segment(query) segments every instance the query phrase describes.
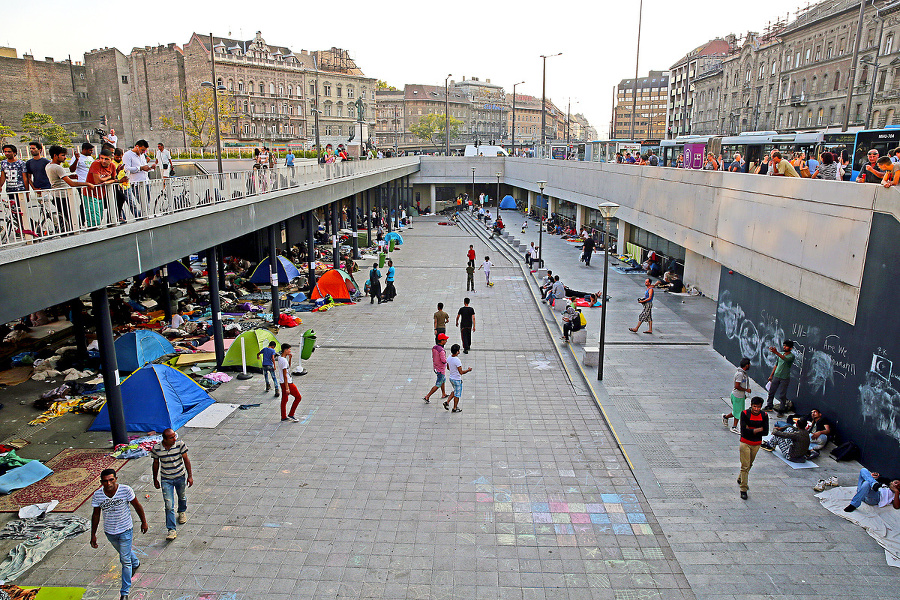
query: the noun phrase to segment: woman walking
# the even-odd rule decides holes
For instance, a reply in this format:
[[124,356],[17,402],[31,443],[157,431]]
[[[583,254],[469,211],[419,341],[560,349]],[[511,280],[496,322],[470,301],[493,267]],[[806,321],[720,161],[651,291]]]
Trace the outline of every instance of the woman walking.
[[629,330],[637,334],[642,322],[648,322],[648,330],[644,333],[652,334],[652,304],[654,293],[653,284],[649,278],[645,280],[645,285],[646,289],[643,298],[639,298],[637,301],[643,305],[643,309],[639,317],[639,324],[634,328],[629,328]]

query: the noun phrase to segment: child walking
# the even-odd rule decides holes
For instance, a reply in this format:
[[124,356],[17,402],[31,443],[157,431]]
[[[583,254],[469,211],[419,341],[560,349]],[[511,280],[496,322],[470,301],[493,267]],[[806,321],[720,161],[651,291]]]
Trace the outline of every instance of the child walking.
[[486,286],[494,286],[490,279],[491,268],[493,265],[489,258],[489,256],[485,256],[485,261],[479,266],[479,270],[483,269],[485,273],[486,281]]
[[446,410],[450,410],[449,403],[453,401],[452,413],[462,412],[458,405],[463,389],[462,375],[472,371],[472,367],[463,370],[461,361],[459,357],[460,349],[460,344],[454,344],[451,348],[451,356],[447,361],[447,376],[453,388],[449,398],[443,405]]

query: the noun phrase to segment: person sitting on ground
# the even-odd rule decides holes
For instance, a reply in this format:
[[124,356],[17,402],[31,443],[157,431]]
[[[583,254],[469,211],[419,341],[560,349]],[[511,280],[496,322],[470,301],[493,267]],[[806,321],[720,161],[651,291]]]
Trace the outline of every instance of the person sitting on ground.
[[[810,442],[809,436],[806,430],[807,424],[806,418],[802,417],[796,420],[795,425],[779,426],[774,426],[772,435],[777,439],[777,445],[780,449],[784,457],[789,461],[797,463],[802,463],[806,461]],[[767,440],[762,443],[762,448],[768,451],[773,451],[775,447],[774,440]]]
[[591,293],[589,302],[591,308],[598,307],[602,306],[602,303],[600,299],[600,294]]
[[656,283],[656,287],[662,288],[671,293],[685,293],[685,286],[683,281],[679,278],[677,274],[671,271],[667,271],[662,279]]
[[870,471],[865,468],[861,468],[859,476],[856,493],[848,506],[844,508],[844,512],[853,512],[864,502],[869,505],[879,508],[889,505],[896,509],[900,509],[900,480],[892,480],[888,486],[878,481],[879,473]]
[[810,449],[809,458],[814,458],[818,457],[820,452],[827,444],[832,435],[832,430],[830,422],[826,419],[818,409],[812,409],[809,419],[810,424],[809,429]]

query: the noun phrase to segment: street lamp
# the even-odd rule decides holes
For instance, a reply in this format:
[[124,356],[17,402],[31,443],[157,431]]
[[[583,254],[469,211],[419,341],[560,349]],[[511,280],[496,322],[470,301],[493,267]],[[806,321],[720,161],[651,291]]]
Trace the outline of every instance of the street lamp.
[[448,74],[445,80],[445,153],[446,157],[450,155],[450,139],[449,102],[449,93],[448,82],[452,74]]
[[513,85],[513,91],[512,114],[512,125],[511,156],[515,156],[515,147],[516,109],[516,86],[520,84],[524,84],[526,82],[522,81],[517,83]]
[[501,172],[496,172],[495,174],[497,178],[497,210],[499,216],[500,206],[500,178],[502,174]]
[[542,147],[546,142],[546,68],[546,59],[551,57],[560,56],[562,52],[552,55],[543,55],[539,56],[543,59],[542,96],[542,118],[541,125],[542,123],[541,141]]
[[544,227],[544,221],[545,211],[542,205],[543,199],[543,191],[547,181],[541,180],[536,182],[540,189],[540,198],[539,196],[538,206],[541,210],[541,214],[539,220],[539,235],[538,258],[539,269],[543,268],[542,253],[542,235]]
[[217,81],[215,67],[215,53],[213,35],[211,32],[209,36],[210,44],[211,72],[212,76],[212,82],[202,82],[201,87],[212,87],[214,100],[214,122],[216,137],[217,166],[220,178],[223,170],[221,152],[221,140],[219,120],[218,95],[218,89],[225,89],[224,86],[218,86],[214,83]]
[[316,152],[317,156],[317,162],[322,163],[324,160],[321,155],[320,146],[319,118],[319,116],[322,112],[319,108],[313,108],[312,111],[314,115],[315,143]]
[[612,219],[619,208],[618,204],[611,202],[604,202],[597,205],[605,224],[606,234],[605,238],[604,257],[604,272],[601,303],[601,319],[599,345],[598,380],[603,381],[604,350],[605,346],[606,311],[607,307],[607,287],[610,245],[610,224]]
[[639,14],[638,31],[636,53],[635,76],[633,84],[632,104],[631,125],[631,134],[630,138],[632,142],[635,140],[635,123],[637,84],[638,78],[640,41],[641,33],[642,9],[642,4],[643,0],[640,0],[639,5]]
[[472,173],[472,192],[471,201],[474,207],[475,197],[475,175],[476,167],[471,167]]

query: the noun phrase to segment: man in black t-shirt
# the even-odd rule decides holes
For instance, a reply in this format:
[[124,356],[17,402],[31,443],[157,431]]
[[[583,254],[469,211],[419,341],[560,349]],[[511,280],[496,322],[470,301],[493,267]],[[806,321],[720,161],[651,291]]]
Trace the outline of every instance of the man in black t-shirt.
[[463,352],[468,354],[471,344],[471,335],[475,328],[475,312],[473,308],[469,306],[470,300],[468,297],[464,299],[464,306],[459,309],[456,319],[456,326],[460,328],[461,336],[463,344]]
[[832,430],[830,422],[826,419],[818,409],[813,409],[809,417],[810,425],[809,430],[810,444],[809,448],[810,452],[810,458],[814,458],[818,456],[820,452],[827,444],[832,435]]
[[51,162],[42,156],[43,147],[40,142],[29,142],[29,150],[32,158],[25,163],[25,174],[26,186],[34,190],[39,190],[50,189],[51,185],[45,171],[46,166]]
[[585,238],[583,248],[583,261],[586,266],[590,267],[590,262],[595,244],[593,237],[589,237]]

